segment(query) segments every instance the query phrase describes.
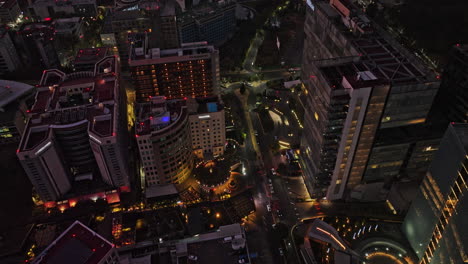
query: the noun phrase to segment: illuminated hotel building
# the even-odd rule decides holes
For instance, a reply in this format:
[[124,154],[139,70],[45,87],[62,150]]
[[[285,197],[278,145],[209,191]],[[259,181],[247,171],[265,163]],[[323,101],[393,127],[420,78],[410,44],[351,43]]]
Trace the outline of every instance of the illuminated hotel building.
[[150,96],[156,96],[163,95],[170,99],[174,99],[188,97],[209,97],[218,94],[220,77],[219,72],[219,60],[218,51],[212,46],[208,46],[206,42],[182,44],[181,48],[175,49],[161,50],[158,48],[149,48],[149,37],[142,37],[140,41],[137,41],[132,45],[129,64],[131,69],[132,77],[135,83],[136,97],[137,102],[141,102],[150,101]]
[[213,97],[209,98],[205,98],[189,99],[188,105],[190,114],[189,118],[192,142],[192,147],[195,155],[199,158],[210,158],[220,156],[224,154],[226,138],[225,117],[224,107],[219,100],[218,97]]
[[140,104],[137,114],[136,135],[137,142],[140,154],[140,161],[143,168],[143,173],[147,187],[156,185],[169,183],[180,184],[188,178],[193,168],[194,157],[192,149],[192,145],[189,122],[188,123],[189,113],[186,104],[186,100],[181,99],[177,100],[167,100],[162,96],[150,97],[150,102]]
[[468,174],[468,124],[452,124],[448,128],[441,142],[440,147],[436,154],[413,202],[402,225],[402,229],[418,257],[421,264],[468,263]]
[[[304,129],[301,140],[301,161],[306,184],[311,195],[315,197],[323,197],[328,192],[330,199],[345,199],[353,188],[358,184],[383,181],[397,176],[405,167],[418,141],[406,142],[404,137],[390,143],[382,134],[390,130],[403,134],[412,126],[424,124],[440,83],[438,77],[381,29],[367,18],[347,0],[312,0],[308,2],[304,29],[306,34],[302,72],[303,89],[299,98],[299,114],[303,114]],[[401,145],[402,160],[392,160],[392,146]],[[428,140],[423,146],[432,146]],[[391,166],[392,170],[387,171],[387,166]],[[370,84],[377,82],[381,85]]]
[[127,136],[126,132],[125,97],[121,95],[118,71],[119,67],[116,57],[112,56],[103,59],[97,63],[94,72],[79,72],[68,74],[55,70],[45,70],[38,86],[34,104],[31,109],[27,111],[29,116],[17,153],[19,160],[40,197],[44,201],[54,201],[87,195],[91,192],[103,192],[116,189],[128,190],[130,184],[127,167],[126,146]]

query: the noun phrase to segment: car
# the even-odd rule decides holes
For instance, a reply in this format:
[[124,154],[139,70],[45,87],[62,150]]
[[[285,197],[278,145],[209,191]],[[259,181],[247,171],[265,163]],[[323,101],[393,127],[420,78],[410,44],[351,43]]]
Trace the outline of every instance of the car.
[[280,256],[284,256],[284,252],[282,248],[278,248]]

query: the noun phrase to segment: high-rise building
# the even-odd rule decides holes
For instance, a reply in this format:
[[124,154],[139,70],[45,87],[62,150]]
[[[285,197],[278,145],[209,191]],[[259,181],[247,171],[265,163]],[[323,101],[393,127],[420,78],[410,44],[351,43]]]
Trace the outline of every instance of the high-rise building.
[[[308,1],[305,26],[306,34],[302,72],[302,77],[305,89],[300,99],[304,115],[304,131],[302,139],[302,156],[303,166],[309,190],[314,196],[324,195],[329,184],[328,194],[331,199],[342,199],[353,188],[364,181],[368,168],[368,162],[378,153],[375,148],[375,140],[384,129],[405,127],[425,123],[426,119],[439,85],[438,77],[381,29],[367,18],[347,0],[317,1]],[[377,164],[373,164],[374,169],[388,165],[386,160],[382,160]]]
[[13,81],[4,80],[0,80],[0,145],[19,141],[24,130],[27,117],[27,110],[26,97],[31,97],[33,94],[34,87],[26,84]]
[[29,111],[29,118],[18,149],[17,155],[23,167],[40,197],[45,201],[56,201],[63,198],[87,194],[93,191],[104,191],[117,187],[129,189],[129,178],[127,168],[126,147],[127,133],[125,98],[119,85],[118,61],[113,55],[103,59],[97,63],[94,72],[77,72],[68,75],[58,70],[45,70],[37,88],[36,101]]
[[60,66],[60,63],[56,49],[54,45],[55,31],[51,22],[32,23],[23,25],[17,33],[17,38],[16,38],[23,62],[28,66],[35,66],[48,69]]
[[0,30],[0,75],[10,72],[14,71],[20,67],[21,62],[7,27],[1,25]]
[[21,9],[20,8],[17,0],[8,0],[0,2],[0,23],[5,24],[12,22],[16,22],[17,18],[19,17],[21,13]]
[[160,184],[172,183],[179,184],[185,181],[190,175],[193,168],[194,158],[192,147],[191,132],[188,120],[189,114],[186,104],[186,100],[167,100],[162,96],[151,97],[150,102],[140,104],[137,114],[136,134],[139,151],[147,187]]
[[34,259],[32,263],[37,264],[54,264],[63,263],[86,264],[119,264],[119,256],[114,245],[79,221],[76,221],[69,227],[56,239],[40,254]]
[[190,114],[189,118],[192,142],[192,147],[195,155],[199,158],[210,158],[220,156],[224,154],[226,139],[225,118],[224,107],[219,101],[218,97],[212,97],[208,98],[188,99],[188,105]]
[[420,187],[417,195],[410,208],[402,225],[402,229],[419,259],[419,264],[468,263],[468,229],[466,225],[468,219],[468,124],[452,124],[448,128],[441,142],[440,146]]
[[206,42],[182,44],[182,48],[174,49],[162,50],[158,48],[152,48],[148,36],[144,36],[132,45],[129,64],[130,64],[132,76],[135,83],[136,97],[137,102],[151,101],[150,96],[156,96],[163,95],[170,99],[189,97],[195,98],[200,97],[210,97],[218,94],[220,77],[219,70],[219,58],[218,51],[213,46],[209,46]]

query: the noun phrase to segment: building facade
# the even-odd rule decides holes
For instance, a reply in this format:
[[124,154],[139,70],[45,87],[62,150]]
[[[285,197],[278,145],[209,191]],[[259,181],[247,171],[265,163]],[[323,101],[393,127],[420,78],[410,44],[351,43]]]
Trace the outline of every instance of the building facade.
[[44,201],[55,201],[64,198],[86,194],[95,191],[103,191],[114,188],[129,188],[130,184],[127,166],[127,156],[126,113],[124,97],[121,93],[119,83],[118,60],[112,56],[99,61],[94,72],[79,72],[68,75],[58,70],[46,70],[37,88],[36,101],[29,111],[29,118],[19,146],[17,151],[17,155],[23,167],[40,197]]
[[163,95],[170,99],[174,99],[188,97],[194,98],[201,97],[210,97],[218,94],[220,81],[219,64],[219,55],[217,50],[212,46],[208,46],[206,42],[182,44],[182,48],[176,49],[162,50],[158,48],[150,48],[149,37],[142,38],[132,46],[130,60],[129,62],[133,79],[135,84],[136,96],[137,102],[151,101],[150,96],[156,96]]
[[48,69],[60,66],[60,63],[56,48],[54,44],[55,32],[54,28],[51,22],[43,22],[41,23],[32,23],[23,25],[16,35],[16,42],[21,55],[22,60],[25,64],[44,68]]
[[413,202],[406,216],[402,226],[403,231],[419,259],[420,264],[468,263],[468,230],[466,226],[468,219],[468,183],[468,124],[450,124],[441,142],[440,147],[436,154]]
[[95,17],[97,14],[97,8],[96,1],[92,0],[79,0],[75,1],[61,0],[38,0],[33,2],[28,6],[28,11],[31,17],[36,18],[40,20],[46,20],[55,17],[59,14],[72,15],[78,17]]
[[27,113],[28,107],[26,102],[28,98],[32,97],[34,93],[34,87],[26,84],[13,81],[4,80],[0,80],[0,145],[14,143],[18,143],[24,130],[27,118]]
[[189,99],[189,108],[190,114],[189,119],[192,142],[192,147],[195,155],[200,159],[221,156],[224,154],[226,139],[225,117],[225,113],[222,105],[217,97],[210,98]]
[[14,44],[12,39],[6,27],[0,27],[0,75],[2,75],[9,72],[13,72],[21,66],[21,62]]
[[236,28],[236,3],[225,3],[221,4],[219,3],[214,3],[209,6],[203,6],[199,8],[195,7],[191,10],[178,17],[178,26],[181,43],[189,43],[203,41],[207,41],[210,45],[219,46],[225,42],[234,32]]
[[167,100],[162,96],[156,96],[151,98],[150,102],[141,104],[137,114],[136,136],[144,178],[147,187],[162,184],[172,183],[179,184],[185,181],[190,175],[194,165],[194,157],[192,149],[192,143],[189,122],[189,113],[186,104],[186,100]]
[[[438,77],[376,25],[368,19],[348,1],[342,0],[327,1],[317,0],[310,3],[307,8],[305,27],[306,36],[302,72],[304,87],[300,102],[304,112],[304,131],[302,139],[302,162],[309,191],[316,197],[324,195],[328,187],[329,194],[341,189],[345,185],[343,192],[338,192],[334,199],[342,199],[355,186],[363,182],[368,166],[368,160],[373,160],[375,141],[382,129],[408,126],[425,123],[426,119],[439,85]],[[352,83],[368,81],[377,81],[387,84],[387,88],[358,89],[354,89]],[[351,177],[338,177],[347,174]]]
[[152,44],[156,47],[163,49],[179,48],[179,38],[177,28],[176,12],[181,4],[174,0],[156,1],[125,1],[125,5],[119,5],[116,2],[117,7],[113,11],[108,13],[105,20],[105,24],[101,33],[101,39],[104,45],[113,47],[117,47],[123,68],[128,70],[129,51],[131,44],[139,39],[139,35],[144,33],[149,36]]
[[20,15],[22,13],[17,0],[7,0],[0,3],[0,23],[5,24],[13,22],[15,22]]

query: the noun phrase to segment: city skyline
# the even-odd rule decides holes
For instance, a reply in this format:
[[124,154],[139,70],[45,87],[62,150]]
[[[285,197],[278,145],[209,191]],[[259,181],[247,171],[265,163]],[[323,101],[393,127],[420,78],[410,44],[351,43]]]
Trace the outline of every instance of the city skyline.
[[368,264],[418,264],[461,263],[467,260],[463,221],[467,216],[464,195],[468,189],[465,168],[466,149],[468,41],[462,12],[468,5],[456,0],[445,3],[434,0],[260,0],[196,1],[46,0],[6,0],[0,3],[0,169],[4,188],[0,195],[0,263],[103,263],[142,264],[151,263]]

